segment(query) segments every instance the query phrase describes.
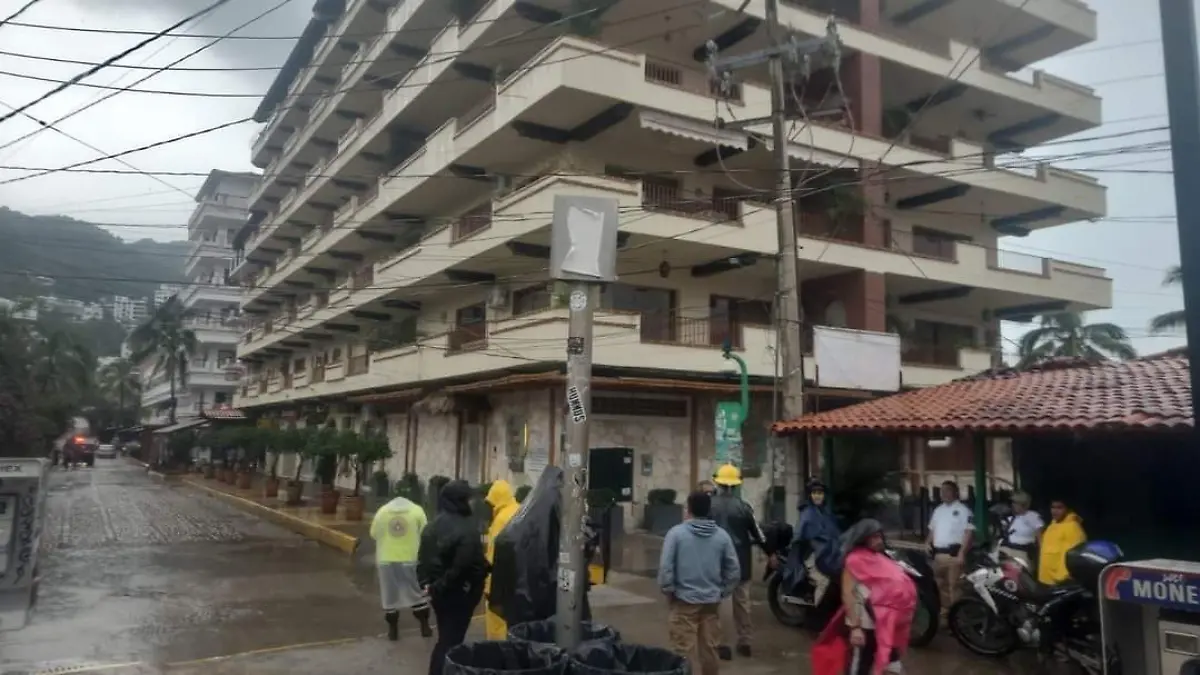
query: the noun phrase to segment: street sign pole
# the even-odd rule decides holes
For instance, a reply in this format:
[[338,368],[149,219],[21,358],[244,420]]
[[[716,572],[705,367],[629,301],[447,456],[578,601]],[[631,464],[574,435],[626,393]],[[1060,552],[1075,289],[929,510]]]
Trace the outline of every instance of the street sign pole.
[[584,557],[584,522],[587,511],[586,496],[588,484],[589,434],[589,412],[591,408],[591,379],[593,348],[593,320],[601,284],[616,281],[616,260],[618,217],[618,200],[586,197],[555,196],[552,228],[550,272],[552,277],[568,283],[569,326],[566,347],[567,380],[564,446],[559,454],[559,463],[564,473],[561,495],[560,537],[557,564],[557,591],[556,614],[558,645],[572,650],[581,643],[584,599],[587,591],[587,562]]
[[742,470],[744,461],[744,448],[743,425],[748,416],[750,403],[748,371],[745,361],[738,355],[731,352],[731,345],[726,344],[723,349],[723,357],[736,363],[739,369],[739,401],[721,401],[716,404],[715,435],[715,467],[729,463]]

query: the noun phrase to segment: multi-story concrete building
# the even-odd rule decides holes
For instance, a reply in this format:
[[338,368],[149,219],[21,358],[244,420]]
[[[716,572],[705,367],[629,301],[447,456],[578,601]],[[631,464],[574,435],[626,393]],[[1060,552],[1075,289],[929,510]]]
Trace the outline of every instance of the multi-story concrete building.
[[[189,239],[194,244],[183,268],[188,281],[176,293],[187,315],[185,323],[197,336],[198,348],[189,362],[187,387],[177,387],[177,417],[194,416],[204,409],[231,404],[237,377],[236,345],[244,329],[239,310],[240,290],[229,283],[228,276],[233,260],[232,242],[237,231],[247,220],[247,198],[259,182],[256,174],[213,170],[196,195],[197,206],[188,222]],[[153,421],[165,417],[170,398],[170,387],[165,372],[151,375],[143,395],[143,408],[151,409]]]
[[[252,160],[266,172],[253,194],[235,276],[245,287],[242,310],[253,319],[238,348],[251,367],[236,400],[240,407],[297,419],[386,426],[396,453],[389,470],[481,480],[510,475],[523,482],[558,455],[563,424],[567,310],[546,275],[548,230],[555,195],[584,195],[617,199],[621,212],[620,283],[604,291],[595,329],[592,447],[630,450],[593,457],[632,486],[623,497],[640,503],[654,487],[684,491],[711,471],[715,401],[737,397],[719,347],[728,341],[748,364],[754,396],[744,443],[750,493],[760,493],[771,474],[765,446],[778,339],[771,318],[778,238],[769,196],[772,183],[767,67],[746,70],[729,89],[713,85],[703,65],[710,40],[726,55],[745,54],[769,45],[762,0],[703,0],[693,5],[619,0],[580,18],[524,1],[348,0],[343,10],[316,17],[258,109],[265,126],[253,144]],[[816,325],[902,335],[898,365],[904,386],[936,385],[991,366],[1001,322],[1059,309],[1083,310],[1110,306],[1111,282],[1101,269],[1001,250],[1000,239],[1105,214],[1105,188],[1091,177],[1018,156],[1017,151],[1100,125],[1101,101],[1090,88],[1026,67],[1095,39],[1097,15],[1079,0],[936,2],[929,0],[873,0],[785,0],[781,22],[800,37],[824,35],[829,12],[836,12],[843,49],[839,63],[817,62],[787,88],[796,119],[791,134],[805,325],[780,327],[809,334]],[[807,359],[808,404],[826,407],[854,394],[824,387],[814,359]],[[794,479],[798,457],[780,458]]]
[[184,287],[182,284],[161,284],[155,291],[153,297],[153,301],[155,308],[166,303],[168,299],[178,294]]
[[146,298],[132,298],[125,296],[113,296],[105,301],[106,307],[115,321],[126,324],[133,325],[142,323],[149,316],[148,304]]

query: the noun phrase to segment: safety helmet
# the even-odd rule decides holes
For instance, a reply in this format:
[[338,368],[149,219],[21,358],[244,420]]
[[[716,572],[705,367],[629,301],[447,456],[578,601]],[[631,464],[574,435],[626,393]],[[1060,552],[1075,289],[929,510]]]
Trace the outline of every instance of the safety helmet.
[[730,487],[737,486],[742,484],[742,478],[741,471],[735,466],[731,464],[724,464],[714,473],[713,480],[718,485]]

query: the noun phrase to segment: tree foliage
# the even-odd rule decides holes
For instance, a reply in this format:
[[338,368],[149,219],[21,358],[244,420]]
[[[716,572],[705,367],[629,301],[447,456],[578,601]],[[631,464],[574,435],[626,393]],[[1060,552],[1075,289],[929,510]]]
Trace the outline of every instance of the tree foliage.
[[198,342],[196,335],[185,323],[189,315],[176,296],[172,297],[156,309],[154,313],[131,333],[130,342],[133,352],[132,358],[137,364],[153,359],[152,377],[163,372],[168,379],[170,390],[169,422],[173,425],[177,420],[177,390],[187,385],[190,357],[197,350]]
[[1137,354],[1127,334],[1121,327],[1111,323],[1086,323],[1083,314],[1075,312],[1060,312],[1043,315],[1039,318],[1039,325],[1021,337],[1019,349],[1020,360],[1019,367],[1026,367],[1051,358],[1068,357],[1081,358],[1093,361],[1107,360],[1111,358],[1124,359],[1136,358]]
[[[1186,328],[1186,315],[1183,309],[1166,312],[1156,316],[1151,320],[1149,328],[1151,333],[1158,334],[1177,331]],[[1173,286],[1182,285],[1183,277],[1181,265],[1175,265],[1168,269],[1163,282],[1163,286]]]

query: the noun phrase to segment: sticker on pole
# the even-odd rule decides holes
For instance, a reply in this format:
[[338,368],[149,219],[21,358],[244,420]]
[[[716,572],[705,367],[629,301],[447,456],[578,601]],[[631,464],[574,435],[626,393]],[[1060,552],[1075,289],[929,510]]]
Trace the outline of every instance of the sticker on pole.
[[567,355],[583,355],[585,352],[585,340],[581,337],[569,337],[567,341]]
[[567,592],[573,591],[575,587],[575,571],[563,566],[559,566],[558,571],[558,586],[560,590]]
[[570,293],[569,298],[569,309],[575,312],[582,311],[587,308],[588,302],[587,292],[580,290],[575,290]]
[[587,418],[581,395],[577,387],[572,386],[568,388],[567,395],[567,400],[572,421],[576,424],[583,423]]

